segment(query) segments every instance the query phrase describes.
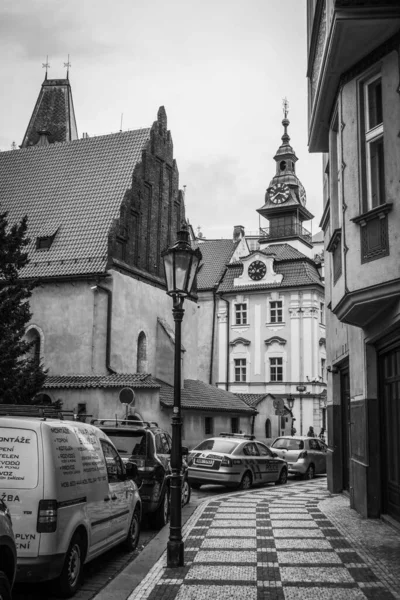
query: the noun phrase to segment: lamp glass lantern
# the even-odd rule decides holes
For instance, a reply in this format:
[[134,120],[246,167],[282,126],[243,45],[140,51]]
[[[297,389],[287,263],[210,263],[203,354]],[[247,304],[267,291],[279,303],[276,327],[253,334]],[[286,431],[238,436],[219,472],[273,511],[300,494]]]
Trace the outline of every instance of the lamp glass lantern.
[[287,399],[288,406],[291,410],[293,408],[295,400],[295,398],[290,394]]
[[167,294],[172,296],[187,297],[191,292],[202,256],[198,248],[192,249],[189,242],[189,234],[186,228],[182,228],[178,233],[178,238],[176,243],[171,247],[162,253],[164,261],[164,265],[167,287]]

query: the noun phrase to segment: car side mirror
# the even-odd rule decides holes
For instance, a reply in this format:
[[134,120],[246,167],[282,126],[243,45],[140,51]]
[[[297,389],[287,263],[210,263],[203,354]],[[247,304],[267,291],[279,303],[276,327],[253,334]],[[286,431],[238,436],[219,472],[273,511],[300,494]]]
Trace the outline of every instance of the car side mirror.
[[125,467],[126,477],[130,479],[136,479],[138,476],[138,469],[137,464],[129,462],[125,464]]
[[181,450],[183,456],[187,456],[189,454],[189,450],[188,447],[184,446],[183,447],[182,445]]
[[272,452],[272,456],[273,458],[277,458],[278,456],[278,454],[274,452]]

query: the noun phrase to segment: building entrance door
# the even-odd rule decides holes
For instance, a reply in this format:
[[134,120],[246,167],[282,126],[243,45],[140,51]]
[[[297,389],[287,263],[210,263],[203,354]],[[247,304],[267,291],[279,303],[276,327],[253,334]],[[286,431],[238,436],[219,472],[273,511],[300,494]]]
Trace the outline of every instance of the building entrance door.
[[400,429],[400,343],[380,355],[380,392],[381,400],[380,404],[381,412],[381,452],[382,462],[381,466],[382,476],[382,494],[383,512],[400,521],[400,439],[399,435]]
[[349,367],[348,366],[341,368],[340,373],[342,420],[342,471],[343,475],[342,482],[344,490],[350,491],[350,410],[350,386]]

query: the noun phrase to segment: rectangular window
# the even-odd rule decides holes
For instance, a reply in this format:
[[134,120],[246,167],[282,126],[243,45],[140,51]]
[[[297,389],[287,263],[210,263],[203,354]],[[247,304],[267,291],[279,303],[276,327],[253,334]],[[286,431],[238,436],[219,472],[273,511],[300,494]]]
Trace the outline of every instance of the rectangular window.
[[325,358],[321,358],[321,377],[322,381],[325,381],[326,373],[326,360]]
[[270,301],[270,322],[273,323],[283,322],[283,302],[281,301]]
[[384,153],[382,95],[382,83],[380,75],[376,75],[363,84],[364,110],[363,117],[365,166],[363,170],[365,174],[367,195],[366,210],[370,210],[380,205],[385,203]]
[[204,431],[205,435],[213,435],[214,431],[214,429],[213,425],[214,425],[212,417],[205,417],[204,424]]
[[320,305],[320,323],[323,325],[325,325],[325,304],[321,302]]
[[283,361],[282,357],[277,357],[273,358],[270,358],[270,381],[283,381]]
[[235,324],[238,325],[246,325],[247,323],[247,304],[243,303],[237,303],[239,304],[235,304]]
[[239,433],[239,418],[237,417],[232,417],[231,420],[231,433]]
[[235,377],[235,382],[245,382],[246,380],[246,359],[234,359]]

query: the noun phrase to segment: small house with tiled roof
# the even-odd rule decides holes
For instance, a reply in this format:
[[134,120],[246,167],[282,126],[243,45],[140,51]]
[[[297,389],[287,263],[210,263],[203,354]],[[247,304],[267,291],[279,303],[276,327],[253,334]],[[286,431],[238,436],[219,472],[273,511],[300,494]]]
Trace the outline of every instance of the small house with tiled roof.
[[[297,158],[291,145],[288,133],[287,104],[285,104],[284,132],[281,145],[275,156],[276,172],[267,189],[263,206],[257,212],[268,221],[268,226],[260,228],[257,245],[248,246],[244,230],[240,230],[240,249],[235,245],[239,228],[235,228],[233,240],[199,240],[204,260],[198,277],[199,307],[199,345],[202,349],[198,373],[201,379],[236,394],[250,406],[258,408],[253,431],[257,437],[268,440],[282,433],[291,433],[293,426],[300,434],[305,434],[311,424],[317,433],[321,427],[326,427],[325,402],[326,377],[324,284],[321,274],[321,262],[314,260],[314,248],[311,234],[302,224],[313,217],[306,207],[306,193],[296,173]],[[286,400],[289,396],[294,403],[293,411],[289,413]]]

